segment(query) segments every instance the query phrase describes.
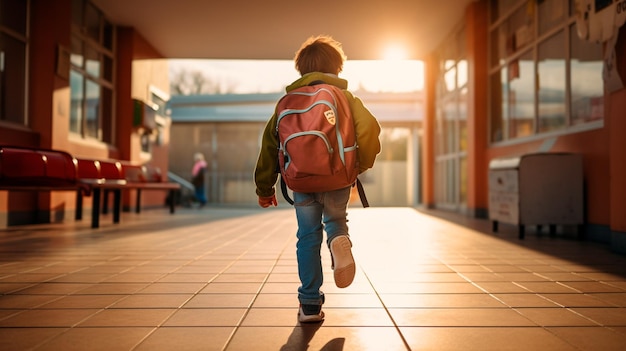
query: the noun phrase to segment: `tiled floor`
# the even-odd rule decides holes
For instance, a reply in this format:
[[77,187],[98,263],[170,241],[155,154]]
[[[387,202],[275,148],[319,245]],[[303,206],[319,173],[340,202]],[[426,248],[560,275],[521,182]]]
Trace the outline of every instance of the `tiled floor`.
[[489,222],[456,217],[457,223],[408,208],[350,209],[349,220],[358,268],[354,283],[344,290],[334,287],[328,249],[321,252],[325,266],[326,320],[320,324],[301,326],[296,321],[298,281],[295,258],[295,222],[292,210],[285,207],[276,209],[181,209],[171,217],[166,210],[146,211],[138,215],[124,212],[121,225],[113,225],[104,217],[101,228],[92,231],[88,222],[24,227],[0,231],[0,350],[360,350],[624,350],[626,346],[626,257],[611,253],[607,247],[562,236],[538,236],[529,231],[525,240],[519,241],[515,229],[502,226],[499,234],[491,234]]

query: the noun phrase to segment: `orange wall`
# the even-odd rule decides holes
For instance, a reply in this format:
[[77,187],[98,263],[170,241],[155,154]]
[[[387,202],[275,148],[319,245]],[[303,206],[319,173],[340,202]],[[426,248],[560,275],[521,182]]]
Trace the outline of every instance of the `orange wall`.
[[[140,164],[145,162],[141,160],[139,135],[133,126],[133,99],[132,92],[133,60],[146,59],[158,59],[164,57],[134,29],[127,27],[120,27],[117,34],[118,38],[117,74],[116,107],[116,133],[119,150],[118,158]],[[151,164],[161,168],[163,174],[167,175],[168,161],[168,143],[161,147],[154,147]],[[142,205],[147,207],[162,205],[167,194],[161,191],[143,191],[142,196]],[[124,207],[133,207],[135,203],[135,191],[125,191],[123,199]]]
[[488,196],[484,190],[487,186],[487,177],[488,162],[483,151],[487,148],[488,132],[488,126],[488,90],[484,80],[478,77],[488,77],[488,59],[487,55],[488,49],[486,38],[488,31],[488,11],[487,2],[473,2],[468,8],[466,14],[466,33],[467,37],[466,46],[469,71],[468,112],[468,148],[467,152],[468,172],[468,185],[467,204],[469,209],[476,215],[485,215],[488,207]]
[[[31,11],[31,30],[29,52],[30,61],[29,72],[29,126],[40,135],[40,147],[54,148],[54,135],[57,131],[53,117],[53,93],[58,89],[68,89],[69,81],[56,75],[56,68],[58,47],[62,46],[69,49],[71,24],[71,0],[61,0],[57,1],[38,1],[32,2]],[[65,130],[69,124],[68,110],[65,116]]]

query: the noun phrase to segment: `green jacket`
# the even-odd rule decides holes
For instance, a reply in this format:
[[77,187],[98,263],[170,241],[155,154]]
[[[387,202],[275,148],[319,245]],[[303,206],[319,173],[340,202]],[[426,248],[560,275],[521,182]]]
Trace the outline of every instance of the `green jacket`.
[[[347,81],[335,75],[313,72],[304,75],[286,88],[287,92],[306,85],[317,80],[322,80],[326,83],[334,85],[344,90],[352,112],[359,151],[359,172],[362,173],[373,166],[377,155],[381,149],[379,138],[380,126],[377,120],[363,104],[361,100],[347,90]],[[279,142],[275,130],[277,117],[275,112],[267,123],[263,135],[260,152],[256,166],[254,177],[256,185],[256,192],[258,196],[267,197],[272,196],[275,192],[274,188],[278,175],[278,150]]]

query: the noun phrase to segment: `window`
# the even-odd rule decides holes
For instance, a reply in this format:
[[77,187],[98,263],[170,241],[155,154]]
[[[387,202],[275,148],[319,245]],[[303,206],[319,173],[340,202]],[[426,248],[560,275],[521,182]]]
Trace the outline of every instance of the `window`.
[[[144,113],[151,116],[150,118],[150,128],[145,128],[141,137],[141,151],[147,153],[151,153],[153,149],[153,146],[162,146],[164,134],[168,124],[167,102],[169,99],[169,95],[154,86],[149,86],[149,94],[150,102],[144,106]],[[144,118],[144,124],[147,117],[146,115]]]
[[437,82],[435,140],[435,200],[438,207],[449,209],[457,209],[466,206],[468,185],[467,166],[468,133],[467,129],[468,95],[469,66],[465,56],[465,31],[460,28],[450,39],[446,40],[438,52],[439,70]]
[[71,91],[70,132],[78,134],[85,138],[90,138],[113,144],[113,112],[114,80],[114,27],[93,4],[85,0],[72,0],[72,22],[70,87]]
[[515,1],[491,0],[490,55],[490,141],[494,143],[528,137],[545,133],[560,132],[567,133],[572,126],[603,120],[602,48],[600,44],[590,43],[577,38],[574,15],[574,1],[562,0],[522,0]]
[[563,30],[559,32],[546,40],[540,43],[538,47],[538,61],[537,65],[538,79],[538,132],[546,132],[561,129],[567,126],[566,115],[566,59],[565,36]]
[[534,129],[535,81],[534,61],[531,52],[526,52],[516,60],[510,63],[508,68],[507,83],[509,88],[507,96],[509,109],[508,114],[509,118],[507,122],[508,126],[506,135],[510,138],[515,138],[533,135]]
[[602,45],[596,43],[584,41],[578,39],[575,25],[570,25],[570,37],[577,39],[570,41],[570,65],[571,75],[570,100],[571,122],[574,125],[582,124],[602,119],[604,111],[603,98],[603,79],[601,74],[603,67],[603,62]]
[[28,7],[29,1],[15,0],[0,0],[0,120],[24,125],[27,123],[26,110],[26,81],[27,59],[27,48],[28,36],[27,29]]

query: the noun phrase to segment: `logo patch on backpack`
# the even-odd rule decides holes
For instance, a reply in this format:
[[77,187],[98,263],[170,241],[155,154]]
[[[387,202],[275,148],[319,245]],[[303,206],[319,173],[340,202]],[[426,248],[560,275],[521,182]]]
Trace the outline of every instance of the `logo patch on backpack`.
[[324,116],[325,116],[327,120],[331,125],[335,125],[336,123],[336,119],[335,114],[333,110],[328,110],[324,112]]
[[279,144],[279,167],[282,178],[291,190],[306,193],[332,191],[353,185],[358,175],[358,162],[356,138],[353,121],[347,98],[341,89],[332,85],[322,83],[298,88],[289,92],[279,100],[276,107],[277,121],[276,128]]

